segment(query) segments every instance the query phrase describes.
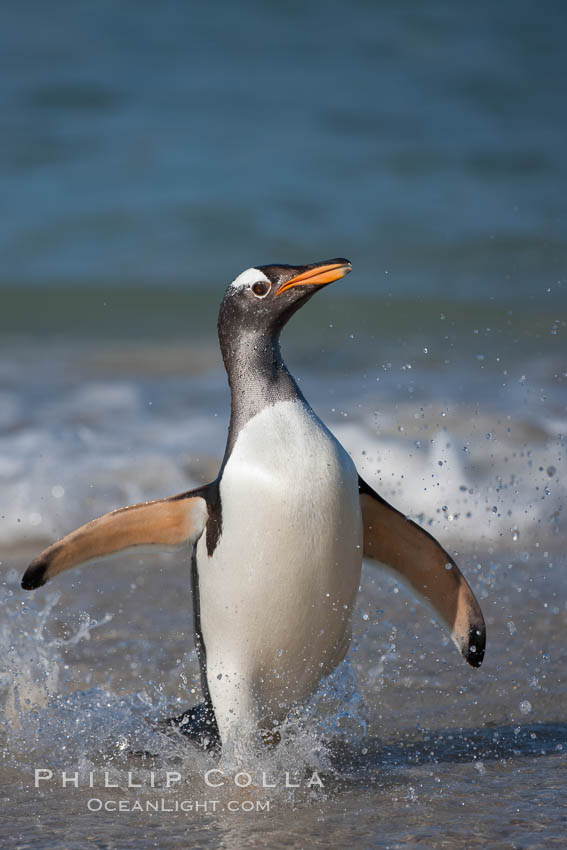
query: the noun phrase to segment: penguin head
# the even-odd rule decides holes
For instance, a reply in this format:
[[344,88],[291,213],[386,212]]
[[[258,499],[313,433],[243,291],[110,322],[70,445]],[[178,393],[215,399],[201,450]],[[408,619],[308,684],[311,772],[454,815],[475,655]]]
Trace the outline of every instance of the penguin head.
[[226,290],[219,313],[219,334],[222,338],[227,331],[233,334],[239,332],[265,333],[270,331],[277,334],[293,314],[318,290],[349,273],[352,267],[349,261],[343,258],[337,258],[302,266],[280,265],[266,265],[250,268],[239,274]]

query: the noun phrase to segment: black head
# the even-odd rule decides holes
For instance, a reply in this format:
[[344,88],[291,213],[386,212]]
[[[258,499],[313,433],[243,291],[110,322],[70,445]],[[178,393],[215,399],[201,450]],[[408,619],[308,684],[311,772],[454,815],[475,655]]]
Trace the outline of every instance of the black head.
[[291,316],[318,290],[349,273],[352,267],[349,261],[342,257],[302,266],[280,265],[266,265],[248,269],[240,274],[228,287],[220,307],[218,325],[221,344],[233,342],[235,337],[272,333],[276,336]]

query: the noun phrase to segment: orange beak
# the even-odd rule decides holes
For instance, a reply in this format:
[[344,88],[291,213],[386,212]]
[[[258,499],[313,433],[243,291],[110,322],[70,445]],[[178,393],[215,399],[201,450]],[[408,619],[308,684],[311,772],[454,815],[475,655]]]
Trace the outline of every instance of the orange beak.
[[278,296],[289,289],[298,285],[318,286],[330,283],[347,275],[352,269],[352,265],[348,262],[335,262],[322,264],[301,273],[280,286],[276,294]]

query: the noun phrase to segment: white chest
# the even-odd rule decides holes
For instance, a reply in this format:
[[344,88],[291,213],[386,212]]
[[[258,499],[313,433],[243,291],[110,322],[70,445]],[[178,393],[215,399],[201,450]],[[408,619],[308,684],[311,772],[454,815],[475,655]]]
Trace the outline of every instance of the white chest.
[[308,407],[299,401],[287,401],[267,408],[247,423],[238,437],[221,479],[222,533],[216,549],[209,559],[203,537],[197,546],[202,632],[207,655],[208,680],[213,702],[234,705],[229,694],[231,681],[236,685],[240,707],[262,691],[261,697],[279,699],[278,686],[293,699],[309,693],[323,673],[333,668],[344,652],[351,610],[358,587],[362,554],[362,530],[356,469],[344,449]]

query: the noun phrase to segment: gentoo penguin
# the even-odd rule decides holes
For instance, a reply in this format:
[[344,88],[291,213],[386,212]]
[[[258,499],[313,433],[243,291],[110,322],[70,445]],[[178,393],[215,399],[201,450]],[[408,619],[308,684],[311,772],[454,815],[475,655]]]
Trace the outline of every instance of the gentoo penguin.
[[246,269],[228,286],[220,307],[217,332],[231,391],[231,412],[226,449],[218,477],[210,484],[169,498],[118,509],[83,526],[47,548],[26,570],[21,587],[32,591],[66,569],[139,546],[183,547],[192,553],[192,581],[196,648],[201,666],[204,703],[176,720],[205,746],[247,745],[259,739],[277,741],[277,724],[314,692],[321,677],[333,670],[348,650],[352,612],[359,585],[363,556],[389,567],[432,607],[466,660],[476,668],[482,663],[485,647],[485,624],[479,604],[453,559],[430,534],[393,508],[360,478],[348,453],[310,407],[282,359],[279,343],[280,332],[291,316],[320,289],[351,272],[351,263],[340,258],[303,266],[273,265]]

